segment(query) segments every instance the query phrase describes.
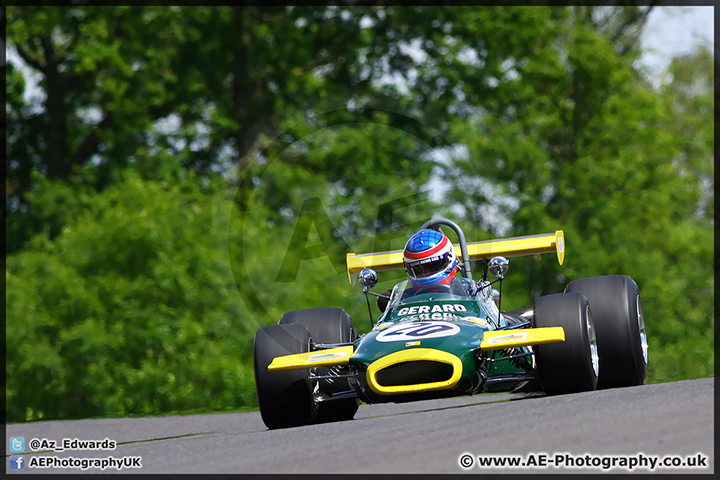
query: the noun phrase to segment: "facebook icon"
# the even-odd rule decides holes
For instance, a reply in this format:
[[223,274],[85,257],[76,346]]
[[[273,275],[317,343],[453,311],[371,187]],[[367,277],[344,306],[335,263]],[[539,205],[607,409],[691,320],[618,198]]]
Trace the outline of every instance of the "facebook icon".
[[11,455],[10,458],[10,469],[13,470],[23,470],[24,468],[24,455]]

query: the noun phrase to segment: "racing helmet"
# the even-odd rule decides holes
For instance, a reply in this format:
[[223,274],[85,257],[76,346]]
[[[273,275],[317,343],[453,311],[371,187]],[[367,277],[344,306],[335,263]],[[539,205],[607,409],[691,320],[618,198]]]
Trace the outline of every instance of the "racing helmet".
[[411,236],[404,248],[404,266],[408,277],[413,285],[419,287],[435,283],[447,284],[455,277],[458,267],[457,256],[450,240],[443,233],[428,229],[424,229]]

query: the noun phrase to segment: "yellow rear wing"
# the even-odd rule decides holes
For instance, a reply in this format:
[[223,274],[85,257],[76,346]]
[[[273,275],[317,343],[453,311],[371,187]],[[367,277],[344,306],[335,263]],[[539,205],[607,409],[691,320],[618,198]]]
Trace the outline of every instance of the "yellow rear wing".
[[[558,229],[555,233],[551,233],[467,243],[468,256],[470,261],[474,261],[491,258],[498,255],[507,256],[520,256],[556,252],[559,263],[563,264],[565,252],[564,231]],[[358,273],[364,268],[372,268],[377,271],[388,270],[403,268],[403,249],[387,252],[360,254],[348,253],[346,257],[348,276],[352,285],[352,275]],[[461,250],[459,245],[454,245],[456,253],[461,259]]]

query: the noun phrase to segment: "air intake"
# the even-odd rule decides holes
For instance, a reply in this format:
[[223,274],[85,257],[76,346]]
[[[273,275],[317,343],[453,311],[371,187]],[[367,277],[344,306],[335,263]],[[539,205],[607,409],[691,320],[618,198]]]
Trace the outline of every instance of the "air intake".
[[375,376],[376,382],[383,387],[390,387],[404,385],[426,384],[440,382],[445,382],[451,379],[454,370],[452,365],[441,362],[425,360],[417,360],[394,364],[378,371]]
[[380,358],[369,365],[366,374],[366,378],[371,390],[380,395],[390,395],[450,389],[456,385],[462,376],[462,362],[457,356],[444,351],[428,348],[416,348],[412,347],[395,352]]

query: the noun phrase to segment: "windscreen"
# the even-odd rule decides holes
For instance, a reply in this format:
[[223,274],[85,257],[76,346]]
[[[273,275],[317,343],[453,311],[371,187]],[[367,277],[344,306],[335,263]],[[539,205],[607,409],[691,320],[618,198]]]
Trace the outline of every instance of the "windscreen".
[[441,295],[445,298],[450,299],[461,299],[466,300],[469,298],[474,298],[474,293],[476,289],[474,282],[462,277],[457,277],[450,282],[451,293],[437,293],[417,294],[418,289],[414,287],[409,280],[404,280],[395,285],[391,294],[391,297],[388,303],[388,309],[396,306],[400,304],[412,303],[420,301],[427,301],[429,295],[437,296]]

